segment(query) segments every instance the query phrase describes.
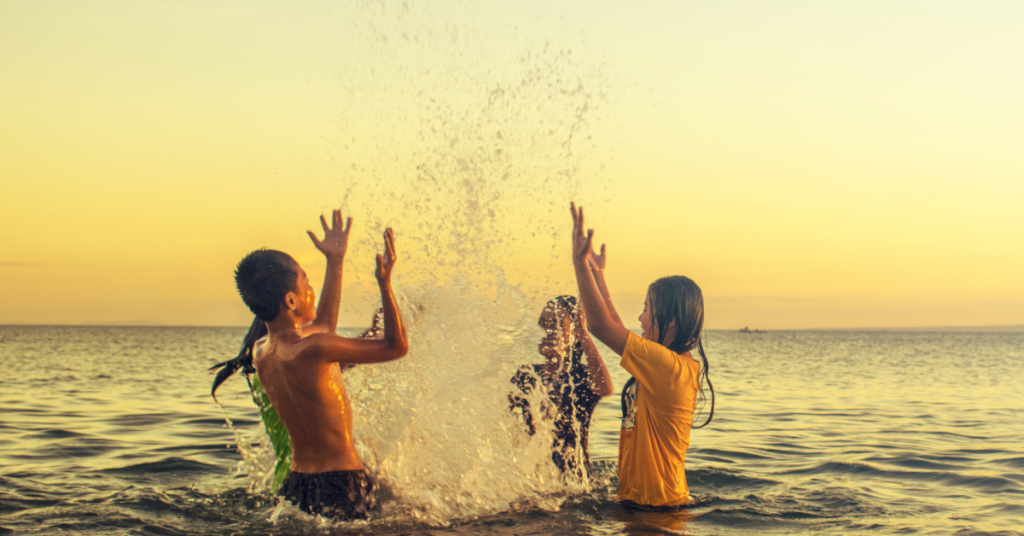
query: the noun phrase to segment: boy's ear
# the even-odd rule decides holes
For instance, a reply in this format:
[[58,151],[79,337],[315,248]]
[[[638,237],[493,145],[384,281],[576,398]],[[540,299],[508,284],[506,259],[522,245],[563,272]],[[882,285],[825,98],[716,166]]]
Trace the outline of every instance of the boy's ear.
[[287,308],[288,310],[293,311],[297,309],[299,301],[298,299],[298,295],[294,292],[289,291],[285,296],[283,302],[283,306]]

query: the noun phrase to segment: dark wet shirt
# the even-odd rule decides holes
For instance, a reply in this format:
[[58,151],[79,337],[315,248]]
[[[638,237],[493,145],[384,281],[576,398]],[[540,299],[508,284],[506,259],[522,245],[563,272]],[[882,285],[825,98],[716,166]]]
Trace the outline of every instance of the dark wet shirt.
[[[522,394],[531,394],[540,382],[555,410],[554,425],[554,441],[552,447],[552,460],[562,472],[570,472],[584,477],[593,474],[589,456],[589,428],[592,415],[600,399],[591,387],[589,369],[580,359],[582,351],[577,347],[568,371],[564,371],[551,381],[540,380],[545,365],[523,365],[511,380]],[[529,400],[517,393],[511,393],[509,397],[511,409],[521,408],[528,435],[536,434],[536,421]],[[581,447],[581,457],[577,453],[577,444]]]

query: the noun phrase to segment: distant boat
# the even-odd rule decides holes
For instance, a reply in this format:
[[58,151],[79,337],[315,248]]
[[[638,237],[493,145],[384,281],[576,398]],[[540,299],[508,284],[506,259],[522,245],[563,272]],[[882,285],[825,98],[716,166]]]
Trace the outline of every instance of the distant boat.
[[761,333],[759,329],[755,328],[755,330],[750,330],[748,326],[747,328],[745,325],[745,327],[739,330],[739,332],[744,333]]

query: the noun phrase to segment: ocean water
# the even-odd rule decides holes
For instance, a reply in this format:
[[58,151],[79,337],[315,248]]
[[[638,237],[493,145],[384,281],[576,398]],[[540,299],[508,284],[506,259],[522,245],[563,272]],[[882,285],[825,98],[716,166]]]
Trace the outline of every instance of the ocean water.
[[[508,368],[534,358],[530,332],[505,339],[524,350],[476,372],[485,389],[474,389],[463,377],[416,373],[428,361],[424,354],[348,376],[361,452],[368,465],[392,481],[395,497],[371,522],[326,522],[279,503],[260,482],[267,462],[257,413],[240,378],[232,379],[219,391],[223,409],[210,398],[208,366],[236,354],[242,328],[88,327],[3,327],[0,335],[0,534],[382,534],[991,534],[1024,534],[1024,398],[1019,391],[1024,375],[1024,333],[773,332],[756,334],[716,331],[705,334],[718,396],[714,423],[693,433],[687,460],[688,480],[697,505],[676,513],[630,511],[614,502],[619,403],[616,395],[602,400],[591,427],[592,454],[600,477],[595,485],[561,484],[545,475],[543,444],[527,441],[501,409]],[[619,387],[627,377],[612,355],[604,353]],[[461,390],[474,398],[454,407]]]

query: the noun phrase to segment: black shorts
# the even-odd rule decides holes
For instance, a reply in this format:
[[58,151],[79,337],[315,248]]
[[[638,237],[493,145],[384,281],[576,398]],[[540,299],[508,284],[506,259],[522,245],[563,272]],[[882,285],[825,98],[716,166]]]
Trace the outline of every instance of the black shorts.
[[376,486],[372,479],[362,469],[352,471],[337,471],[318,473],[303,473],[291,472],[282,484],[278,493],[305,512],[311,514],[317,514],[340,519],[367,519],[368,513],[379,509],[373,494]]

